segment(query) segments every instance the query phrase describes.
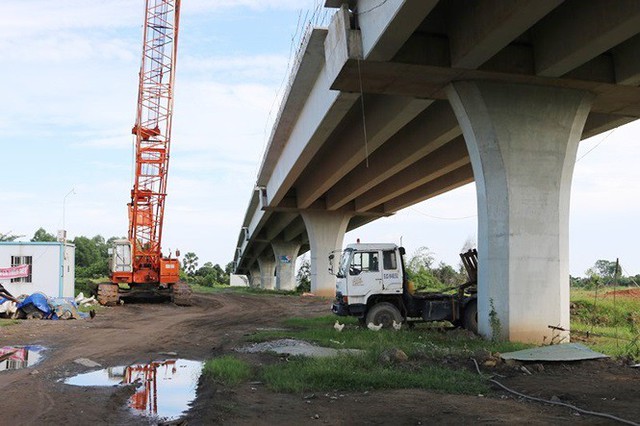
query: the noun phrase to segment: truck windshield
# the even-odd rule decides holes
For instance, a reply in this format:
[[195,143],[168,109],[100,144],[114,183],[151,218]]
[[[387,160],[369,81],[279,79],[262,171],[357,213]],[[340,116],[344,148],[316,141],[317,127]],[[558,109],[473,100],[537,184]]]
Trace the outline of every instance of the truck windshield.
[[348,270],[351,257],[353,250],[353,249],[346,248],[343,253],[341,257],[339,267],[336,276],[340,278],[344,278],[345,277]]

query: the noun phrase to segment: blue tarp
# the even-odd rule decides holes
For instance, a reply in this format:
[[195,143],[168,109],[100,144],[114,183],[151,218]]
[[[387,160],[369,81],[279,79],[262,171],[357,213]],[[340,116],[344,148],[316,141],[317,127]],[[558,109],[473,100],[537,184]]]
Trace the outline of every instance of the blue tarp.
[[26,312],[33,312],[34,308],[42,312],[43,316],[47,318],[52,315],[52,311],[48,302],[48,297],[42,293],[36,292],[26,298],[20,303],[17,306],[18,309],[21,309]]
[[60,319],[72,319],[87,318],[88,314],[79,312],[77,305],[72,298],[50,298],[41,293],[37,292],[29,296],[16,306],[28,314],[37,310],[41,312],[44,319],[51,319],[55,320]]

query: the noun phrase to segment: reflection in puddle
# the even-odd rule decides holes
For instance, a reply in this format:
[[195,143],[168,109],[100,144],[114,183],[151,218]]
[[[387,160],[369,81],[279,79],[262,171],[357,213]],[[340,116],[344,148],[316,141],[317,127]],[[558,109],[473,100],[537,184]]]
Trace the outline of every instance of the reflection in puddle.
[[188,409],[188,405],[195,397],[197,382],[202,371],[203,362],[179,359],[126,366],[114,367],[75,376],[66,380],[65,384],[80,386],[106,386],[135,383],[137,387],[136,393],[129,399],[129,406],[138,414],[156,417],[168,420],[177,419]]
[[46,349],[43,346],[19,346],[15,347],[7,346],[0,348],[0,371],[11,370],[16,370],[32,366],[38,363],[42,358],[42,353],[40,353]]

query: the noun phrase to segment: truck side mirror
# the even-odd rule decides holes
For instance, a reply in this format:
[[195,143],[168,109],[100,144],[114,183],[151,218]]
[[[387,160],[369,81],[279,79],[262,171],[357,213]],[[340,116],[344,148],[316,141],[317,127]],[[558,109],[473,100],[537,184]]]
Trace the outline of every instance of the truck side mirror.
[[335,257],[333,253],[331,253],[328,258],[329,258],[329,262],[328,271],[331,275],[335,275],[333,267],[333,263],[334,257]]
[[175,252],[176,257],[179,257],[180,255],[180,250],[178,249],[176,249],[176,254]]

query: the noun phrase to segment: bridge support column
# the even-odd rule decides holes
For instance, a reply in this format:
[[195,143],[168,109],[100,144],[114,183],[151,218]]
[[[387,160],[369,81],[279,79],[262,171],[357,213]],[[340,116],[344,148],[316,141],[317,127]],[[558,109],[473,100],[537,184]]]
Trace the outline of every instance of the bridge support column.
[[483,336],[538,343],[565,337],[550,329],[549,325],[569,328],[569,258],[568,235],[571,184],[578,143],[590,108],[591,95],[586,92],[567,89],[488,82],[457,82],[448,87],[447,94],[463,131],[473,168],[477,188],[479,272],[478,277],[478,313],[479,331]]
[[259,265],[256,264],[250,268],[250,272],[249,283],[250,287],[257,288],[261,287],[261,276],[260,272]]
[[297,242],[291,242],[278,241],[272,242],[272,246],[276,259],[276,289],[281,290],[292,291],[296,289],[295,263],[301,246],[301,244]]
[[275,275],[276,263],[275,259],[269,256],[262,255],[258,259],[260,269],[261,283],[261,288],[269,290],[275,290]]
[[351,216],[341,212],[319,211],[304,211],[302,215],[308,233],[310,246],[311,292],[318,296],[329,297],[335,297],[335,277],[328,272],[329,264],[328,257],[330,252],[336,250],[340,250],[342,245],[345,233]]

